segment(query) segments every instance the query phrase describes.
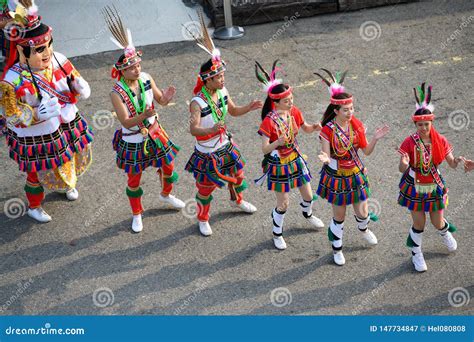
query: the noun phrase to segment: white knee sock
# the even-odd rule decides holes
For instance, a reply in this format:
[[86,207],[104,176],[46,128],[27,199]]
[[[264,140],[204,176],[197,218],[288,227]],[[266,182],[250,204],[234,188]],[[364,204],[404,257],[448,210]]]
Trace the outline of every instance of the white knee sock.
[[276,208],[272,211],[273,225],[273,232],[274,236],[281,236],[282,234],[284,218],[286,211],[280,211]]
[[357,222],[358,229],[363,232],[364,232],[367,230],[369,221],[370,221],[370,217],[369,215],[364,219],[357,217],[359,216],[354,215],[355,218]]
[[407,240],[407,244],[412,250],[412,254],[414,254],[421,253],[422,237],[422,235],[423,231],[416,230],[414,227],[411,227],[409,232],[409,236]]
[[303,199],[300,203],[300,205],[302,208],[302,213],[305,218],[308,218],[312,216],[312,207],[313,201],[307,201]]
[[340,222],[337,221],[333,218],[328,229],[328,233],[329,239],[332,243],[332,247],[334,251],[338,251],[342,250],[342,245],[343,231],[344,221]]

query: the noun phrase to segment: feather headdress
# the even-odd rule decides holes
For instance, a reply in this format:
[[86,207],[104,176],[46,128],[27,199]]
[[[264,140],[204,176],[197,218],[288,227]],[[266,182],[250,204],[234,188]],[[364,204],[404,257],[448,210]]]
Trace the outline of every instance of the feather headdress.
[[[121,61],[114,64],[115,70],[123,70],[140,62],[142,54],[141,51],[137,51],[134,46],[131,33],[129,29],[125,27],[119,13],[115,7],[106,6],[102,10],[103,17],[112,35],[110,39],[117,47],[124,50],[125,58]],[[114,69],[112,77],[114,77]]]
[[322,71],[329,75],[329,79],[316,72],[314,74],[321,78],[323,82],[327,85],[331,98],[329,103],[336,105],[343,105],[351,103],[353,101],[352,97],[345,99],[337,99],[334,97],[346,91],[343,85],[342,85],[346,76],[347,70],[342,73],[338,72],[337,71],[335,75],[327,69],[321,68]]
[[420,109],[424,110],[428,110],[432,113],[430,114],[413,115],[412,117],[413,121],[426,121],[433,120],[434,116],[433,112],[435,107],[431,103],[431,96],[432,88],[431,84],[426,90],[425,87],[425,81],[421,85],[413,89],[416,101],[415,107],[417,112]]
[[271,92],[274,87],[278,85],[282,84],[282,80],[276,78],[276,73],[282,70],[278,65],[279,60],[274,60],[272,67],[270,75],[261,65],[258,61],[255,61],[255,74],[258,80],[263,84],[263,88],[270,98],[275,100],[283,98],[288,96],[292,92],[292,88],[290,86],[284,93],[274,94]]
[[208,63],[210,67],[205,70],[201,70],[200,77],[202,81],[215,76],[225,71],[226,69],[226,65],[225,61],[221,57],[221,53],[219,49],[217,49],[210,35],[204,20],[204,16],[201,10],[198,12],[200,27],[200,31],[198,35],[190,31],[187,27],[183,25],[183,26],[187,31],[194,39],[197,45],[198,46],[211,56],[211,63]]

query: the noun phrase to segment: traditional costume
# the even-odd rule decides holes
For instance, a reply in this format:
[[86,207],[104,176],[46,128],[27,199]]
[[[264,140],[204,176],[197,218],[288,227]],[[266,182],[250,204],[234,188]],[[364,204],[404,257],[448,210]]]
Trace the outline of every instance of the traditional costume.
[[228,102],[229,94],[226,88],[216,90],[219,99],[215,102],[203,82],[226,71],[226,65],[220,55],[220,51],[216,49],[204,23],[203,16],[200,12],[201,32],[201,37],[195,37],[198,45],[211,55],[211,59],[208,63],[210,68],[200,72],[197,83],[194,89],[194,96],[191,101],[197,103],[200,108],[200,127],[209,128],[220,122],[224,127],[215,133],[196,137],[195,149],[184,169],[193,174],[198,192],[196,196],[197,204],[197,216],[201,233],[206,236],[211,235],[212,231],[208,222],[211,202],[213,198],[211,193],[217,188],[222,188],[227,182],[231,200],[235,206],[248,213],[252,213],[257,210],[253,205],[243,200],[243,192],[248,186],[244,176],[245,160],[242,156],[238,146],[234,143],[231,135],[225,127],[228,111]]
[[[178,175],[174,170],[174,160],[180,148],[171,141],[168,135],[155,116],[142,120],[137,126],[129,128],[123,127],[115,132],[113,140],[113,147],[116,152],[116,165],[128,175],[128,185],[126,189],[133,215],[132,230],[139,233],[143,228],[141,215],[144,211],[141,200],[143,193],[140,183],[142,172],[149,167],[157,168],[162,187],[161,194],[157,197],[160,201],[168,204],[177,209],[182,209],[186,204],[169,193],[173,191],[173,185],[178,179]],[[105,7],[104,12],[104,17],[113,36],[111,40],[120,48],[124,50],[124,57],[114,64],[112,71],[112,77],[117,80],[112,90],[121,99],[127,110],[129,119],[142,114],[146,109],[154,109],[154,98],[151,75],[141,71],[138,81],[138,89],[136,93],[130,89],[122,73],[125,70],[141,62],[142,52],[136,50],[133,44],[130,30],[126,30],[115,8]]]
[[[350,205],[367,200],[370,196],[369,182],[366,169],[358,154],[358,150],[367,147],[366,130],[362,122],[352,115],[346,132],[334,119],[325,124],[320,133],[320,138],[330,143],[330,162],[322,167],[317,194],[332,204],[338,206]],[[337,106],[353,104],[352,94],[347,98],[339,99],[334,97],[345,92],[342,84],[347,72],[334,74],[326,69],[320,69],[327,73],[329,78],[324,77],[320,74],[316,73],[328,87],[330,94],[330,104]],[[339,265],[343,265],[345,261],[342,252],[342,242],[344,221],[338,221],[333,218],[328,229],[328,237],[331,242],[335,261]],[[369,219],[376,221],[377,217],[372,212],[366,218],[355,217],[358,228],[363,234],[368,243],[372,245],[377,244],[377,240],[375,236],[368,228]]]
[[[398,199],[399,204],[411,211],[430,212],[443,211],[448,205],[448,189],[438,167],[453,150],[452,146],[444,136],[438,133],[432,125],[430,132],[431,143],[427,144],[420,137],[418,131],[412,134],[404,140],[399,149],[399,153],[409,157],[409,166],[403,174],[399,185],[400,191]],[[418,89],[414,89],[416,101],[416,110],[419,114],[412,114],[412,122],[433,121],[435,117],[433,113],[434,108],[431,102],[432,85],[425,89],[425,82]],[[407,241],[407,245],[412,251],[412,260],[417,271],[426,271],[426,266],[421,250],[422,236],[423,231],[411,227]],[[457,229],[445,219],[445,227],[439,231],[444,243],[451,252],[457,248],[457,244],[451,233]],[[421,111],[430,112],[425,115]]]
[[[267,137],[270,144],[278,140],[282,134],[285,138],[285,145],[280,146],[264,156],[262,163],[263,174],[260,178],[255,180],[256,184],[262,185],[266,179],[268,190],[278,192],[290,192],[290,189],[299,188],[310,181],[312,177],[306,162],[306,156],[302,154],[298,142],[296,138],[300,128],[305,123],[302,113],[294,104],[289,111],[288,120],[283,119],[275,109],[273,101],[285,98],[292,94],[292,88],[288,87],[286,91],[276,94],[271,92],[275,86],[283,84],[281,79],[276,79],[276,72],[280,70],[277,66],[278,59],[273,64],[271,73],[266,72],[260,64],[256,62],[255,69],[256,77],[264,86],[264,90],[272,102],[273,109],[266,115],[261,124],[258,131],[259,135]],[[274,243],[278,249],[286,249],[286,244],[282,238],[283,228],[283,223],[286,211],[282,211],[275,207],[272,211]],[[312,214],[313,197],[309,202],[303,199],[300,203],[303,216],[310,221],[312,225],[320,228],[324,226],[323,222]]]
[[[50,65],[42,70],[32,70],[29,61],[32,53],[40,54],[53,43],[52,29],[41,22],[37,12],[37,7],[32,0],[21,0],[15,12],[16,29],[20,32],[16,40],[10,41],[14,47],[7,63],[5,75],[1,82],[3,94],[2,103],[7,124],[6,136],[11,158],[17,162],[20,170],[27,173],[27,182],[25,189],[29,203],[29,215],[42,223],[52,220],[40,206],[45,194],[43,186],[56,191],[64,191],[70,201],[78,198],[78,193],[75,188],[78,176],[83,174],[91,162],[91,149],[92,133],[75,105],[79,96],[86,98],[91,94],[89,86],[66,57],[54,51],[49,57]],[[16,45],[29,52],[24,63],[18,61]]]

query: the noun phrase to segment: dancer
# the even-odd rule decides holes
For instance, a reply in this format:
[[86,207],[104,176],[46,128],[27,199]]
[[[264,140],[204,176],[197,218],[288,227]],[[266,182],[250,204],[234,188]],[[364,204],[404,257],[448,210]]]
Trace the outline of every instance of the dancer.
[[416,101],[416,112],[411,116],[416,128],[416,132],[407,137],[400,146],[399,151],[401,155],[399,169],[403,174],[399,185],[400,191],[398,202],[402,207],[407,207],[411,214],[413,222],[407,240],[407,246],[412,250],[412,261],[417,272],[423,272],[428,269],[422,253],[422,234],[425,227],[426,217],[425,213],[429,213],[431,222],[438,231],[443,243],[447,248],[451,253],[457,249],[457,243],[452,234],[457,229],[443,217],[448,200],[448,189],[437,167],[445,160],[451,168],[456,168],[463,157],[454,157],[452,147],[446,138],[437,132],[433,125],[434,116],[433,112],[434,108],[431,102],[432,85],[425,89],[425,82],[421,86],[414,90]]
[[159,90],[150,74],[141,71],[141,52],[135,49],[129,29],[126,29],[115,7],[105,7],[103,11],[104,18],[113,36],[111,40],[124,51],[112,68],[112,78],[117,80],[110,95],[112,103],[122,128],[116,131],[113,140],[113,146],[116,153],[116,162],[118,167],[126,172],[128,179],[128,184],[126,191],[132,211],[132,230],[137,233],[143,230],[142,216],[143,208],[141,199],[143,192],[140,183],[142,172],[150,166],[156,168],[162,185],[162,190],[158,197],[159,201],[167,204],[176,209],[181,209],[185,206],[184,202],[172,195],[173,185],[178,179],[178,175],[174,170],[174,159],[180,148],[169,139],[168,135],[160,123],[158,115],[155,110],[153,100],[164,106],[170,102],[176,91],[173,86],[163,91]]
[[262,101],[252,101],[244,107],[235,105],[224,85],[224,73],[226,69],[226,64],[221,58],[220,51],[216,49],[204,23],[203,16],[200,12],[201,32],[200,37],[194,36],[198,45],[211,55],[210,59],[201,66],[197,83],[194,89],[194,95],[190,104],[190,132],[196,139],[195,149],[188,162],[185,169],[194,175],[198,192],[196,196],[197,204],[197,217],[199,221],[199,229],[202,235],[207,236],[213,234],[209,222],[209,214],[213,191],[217,188],[222,188],[227,182],[230,193],[231,203],[237,208],[247,213],[253,213],[257,210],[255,206],[243,200],[243,192],[247,187],[243,169],[245,165],[245,161],[226,126],[227,114],[237,117],[262,107]]
[[322,146],[322,151],[318,158],[324,163],[321,173],[317,194],[332,204],[333,212],[333,218],[328,229],[328,236],[332,245],[334,261],[337,265],[345,265],[345,258],[342,252],[343,242],[343,230],[347,206],[352,204],[355,214],[355,220],[363,238],[371,245],[376,245],[378,241],[375,235],[368,227],[370,219],[377,220],[375,216],[369,214],[367,200],[370,195],[369,183],[366,170],[358,154],[359,148],[367,155],[371,155],[378,141],[388,133],[389,127],[385,125],[377,129],[371,141],[367,142],[364,124],[354,116],[353,99],[352,95],[346,92],[342,84],[347,72],[335,75],[326,69],[320,69],[328,74],[329,79],[315,72],[329,88],[330,96],[330,103],[324,114],[322,122],[323,127],[320,135]]
[[75,200],[79,197],[76,188],[77,177],[83,174],[91,162],[90,145],[92,134],[75,105],[79,97],[86,98],[91,94],[89,86],[66,57],[59,53],[53,51],[52,29],[41,22],[37,7],[32,0],[20,0],[15,15],[15,29],[19,32],[17,37],[10,42],[14,48],[9,56],[4,77],[1,83],[3,94],[2,100],[8,128],[6,132],[7,141],[10,151],[10,157],[18,162],[20,170],[27,173],[27,182],[25,189],[29,203],[28,215],[40,222],[49,222],[52,218],[40,207],[44,196],[44,186],[55,191],[65,192],[68,200]]
[[312,177],[298,143],[296,137],[301,128],[306,134],[321,130],[320,123],[309,124],[305,121],[301,112],[293,103],[292,89],[288,84],[283,84],[281,79],[276,79],[276,72],[280,70],[276,60],[273,64],[271,74],[267,73],[257,61],[254,69],[258,80],[263,84],[267,97],[261,113],[262,122],[258,132],[261,136],[264,159],[262,163],[264,175],[255,182],[261,185],[266,178],[268,190],[275,192],[277,203],[271,214],[273,221],[273,241],[276,248],[283,251],[287,246],[282,234],[284,217],[289,205],[289,193],[292,188],[298,188],[302,198],[300,204],[303,216],[314,226],[318,228],[324,227],[324,223],[312,213],[313,195],[310,183]]

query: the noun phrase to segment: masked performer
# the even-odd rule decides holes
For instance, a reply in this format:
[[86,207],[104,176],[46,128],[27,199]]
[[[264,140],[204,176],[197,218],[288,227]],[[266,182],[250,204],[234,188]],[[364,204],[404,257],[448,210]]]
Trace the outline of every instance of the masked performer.
[[90,94],[89,86],[66,57],[52,50],[52,29],[41,22],[37,13],[38,7],[30,0],[21,0],[14,15],[16,28],[20,34],[11,43],[15,48],[9,58],[5,71],[5,76],[1,82],[3,94],[2,101],[8,127],[6,135],[11,157],[19,164],[20,170],[27,173],[27,182],[25,189],[29,203],[28,215],[40,222],[48,222],[52,218],[40,207],[44,196],[44,186],[52,190],[66,192],[66,197],[70,200],[76,200],[79,194],[75,188],[78,176],[84,173],[91,161],[90,143],[93,138],[86,122],[78,112],[76,104],[78,97],[87,98]]

